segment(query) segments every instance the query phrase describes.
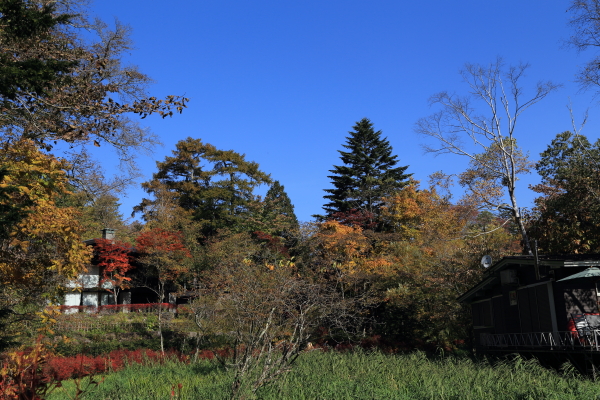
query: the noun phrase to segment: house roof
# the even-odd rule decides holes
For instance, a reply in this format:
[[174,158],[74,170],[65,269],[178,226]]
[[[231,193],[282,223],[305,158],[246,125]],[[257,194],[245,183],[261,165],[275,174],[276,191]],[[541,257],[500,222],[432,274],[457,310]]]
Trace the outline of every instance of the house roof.
[[[535,265],[536,261],[534,255],[523,255],[519,256],[511,256],[505,257],[486,270],[481,281],[456,299],[460,302],[467,302],[479,292],[487,287],[495,284],[500,278],[500,272],[510,266],[519,265]],[[553,269],[575,267],[583,267],[600,266],[600,254],[572,254],[568,255],[538,255],[538,264],[541,266],[547,266]]]

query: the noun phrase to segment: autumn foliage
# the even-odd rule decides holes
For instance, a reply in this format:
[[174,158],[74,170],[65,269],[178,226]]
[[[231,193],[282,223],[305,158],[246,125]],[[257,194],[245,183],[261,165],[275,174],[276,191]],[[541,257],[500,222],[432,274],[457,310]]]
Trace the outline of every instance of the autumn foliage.
[[95,239],[95,248],[97,265],[100,267],[102,276],[100,283],[101,286],[108,286],[107,290],[115,296],[115,304],[117,304],[118,290],[128,289],[131,278],[125,275],[133,268],[131,260],[131,249],[129,245],[120,241],[104,239]]
[[159,279],[164,280],[175,280],[180,275],[186,271],[186,266],[185,262],[191,258],[191,254],[184,244],[183,236],[181,232],[167,230],[159,228],[155,228],[142,233],[136,238],[136,251],[140,254],[138,261],[149,266],[154,267],[160,276]]
[[67,280],[74,278],[85,269],[90,260],[91,251],[81,240],[80,233],[82,229],[76,218],[78,211],[73,208],[60,206],[61,200],[70,194],[67,188],[67,179],[64,171],[65,163],[40,151],[32,141],[23,140],[13,143],[5,143],[0,154],[0,161],[6,173],[0,182],[0,206],[11,211],[14,223],[2,225],[0,253],[0,283],[16,290],[24,289],[52,293]]
[[[168,360],[177,360],[184,363],[190,361],[190,357],[173,350],[163,353],[147,349],[127,350],[115,350],[107,354],[93,357],[84,354],[68,357],[57,356],[53,353],[52,349],[39,341],[32,347],[14,352],[3,358],[0,373],[0,398],[8,400],[39,400],[43,399],[57,388],[61,386],[63,381],[73,379],[77,389],[77,398],[92,386],[100,384],[104,379],[100,375],[117,372],[129,365],[147,363],[160,364]],[[198,358],[212,359],[217,355],[225,352],[221,350],[213,351],[205,350],[196,354]]]
[[433,189],[420,189],[417,181],[413,182],[385,198],[378,223],[379,231],[364,229],[359,220],[354,224],[348,219],[330,220],[320,224],[313,239],[314,253],[319,255],[312,261],[318,270],[343,282],[348,295],[370,295],[377,306],[372,311],[373,323],[372,332],[407,342],[416,341],[447,345],[455,339],[465,337],[469,319],[468,312],[454,300],[479,279],[481,272],[479,265],[480,254],[512,254],[514,239],[495,219],[487,221],[488,228],[499,227],[493,234],[479,235],[478,212],[469,206],[452,204]]

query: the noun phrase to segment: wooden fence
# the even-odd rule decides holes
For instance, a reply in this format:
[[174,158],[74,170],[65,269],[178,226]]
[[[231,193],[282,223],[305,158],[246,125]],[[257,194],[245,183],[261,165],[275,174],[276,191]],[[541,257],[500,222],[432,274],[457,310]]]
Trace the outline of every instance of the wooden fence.
[[[97,330],[105,332],[119,332],[152,331],[157,330],[159,324],[155,321],[123,321],[119,322],[109,321],[104,321],[97,319],[79,319],[75,320],[63,319],[59,319],[53,327],[55,331],[60,332],[82,331],[87,332]],[[187,330],[193,327],[193,321],[183,321],[162,321],[162,328],[168,330]]]

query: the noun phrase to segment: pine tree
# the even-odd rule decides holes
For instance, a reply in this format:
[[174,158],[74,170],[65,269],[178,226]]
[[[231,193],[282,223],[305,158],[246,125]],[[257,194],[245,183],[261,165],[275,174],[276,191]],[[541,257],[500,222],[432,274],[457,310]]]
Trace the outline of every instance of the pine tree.
[[279,181],[274,181],[270,188],[267,192],[265,198],[265,209],[266,213],[274,218],[281,216],[285,217],[285,223],[288,227],[288,229],[297,229],[299,225],[297,218],[294,212],[294,207],[290,199],[284,189],[284,186],[279,183]]
[[392,155],[392,148],[387,139],[381,137],[382,131],[374,131],[373,125],[369,119],[363,118],[353,127],[354,131],[350,131],[346,144],[342,145],[349,151],[340,150],[341,158],[344,165],[334,167],[332,176],[328,176],[332,181],[334,189],[324,189],[329,194],[323,197],[331,201],[323,207],[327,214],[326,218],[330,218],[339,213],[347,213],[356,211],[378,217],[383,198],[408,184],[408,178],[413,174],[404,174],[408,166],[395,167],[398,162],[397,156]]
[[155,196],[155,200],[143,199],[141,204],[134,208],[134,212],[142,212],[146,221],[156,220],[157,208],[162,207],[157,196],[162,190],[174,194],[176,204],[182,209],[192,213],[194,220],[203,226],[202,231],[208,237],[223,228],[234,228],[243,223],[256,200],[253,190],[263,184],[270,184],[271,180],[269,175],[261,171],[258,164],[245,159],[245,155],[237,153],[232,150],[219,150],[210,144],[189,137],[177,143],[172,157],[166,157],[164,162],[157,162],[158,172],[153,175],[153,179],[142,184],[145,191]]

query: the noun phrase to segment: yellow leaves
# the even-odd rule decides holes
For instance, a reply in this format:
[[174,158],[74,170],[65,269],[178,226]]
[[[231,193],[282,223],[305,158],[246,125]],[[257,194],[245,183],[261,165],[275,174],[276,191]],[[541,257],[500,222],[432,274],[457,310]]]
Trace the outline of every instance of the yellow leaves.
[[20,206],[21,219],[14,223],[8,229],[4,243],[0,243],[0,282],[11,282],[14,288],[42,290],[47,293],[56,292],[61,282],[76,277],[90,260],[92,251],[82,243],[80,235],[81,228],[76,219],[78,211],[69,207],[59,207],[54,201],[69,194],[65,172],[61,169],[67,165],[51,156],[41,153],[31,141],[23,140],[12,145],[4,145],[0,154],[0,163],[9,169],[1,184],[10,188],[5,197],[0,199],[6,207]]
[[388,225],[399,235],[401,240],[409,241],[423,248],[435,248],[444,241],[451,241],[461,236],[467,222],[466,215],[461,215],[461,208],[451,204],[439,197],[435,191],[419,190],[417,181],[412,183],[385,200],[382,214]]
[[[20,240],[16,238],[14,238],[9,242],[9,246],[13,248],[20,248],[21,250],[22,251],[26,253],[29,247],[29,242],[27,241]],[[14,235],[17,233],[13,231],[11,234]]]
[[[265,263],[265,267],[269,270],[272,271],[276,269],[291,269],[295,268],[295,264],[293,261],[289,260],[279,260],[276,264],[270,263]],[[245,263],[245,265],[249,265],[253,262],[251,260],[250,263]]]
[[341,224],[337,221],[332,220],[324,222],[321,226],[318,234],[321,240],[321,244],[326,253],[332,258],[337,260],[356,257],[368,249],[369,245],[360,227],[352,227]]
[[41,322],[44,324],[53,324],[57,322],[57,320],[53,317],[55,316],[51,310],[45,309],[44,311],[35,313],[40,317]]
[[52,327],[57,321],[57,319],[60,314],[59,308],[56,306],[47,306],[44,310],[40,312],[36,312],[36,316],[40,317],[42,323],[42,327],[37,330],[41,333],[39,334],[50,335],[54,335],[54,330],[53,332]]
[[368,259],[363,262],[362,269],[369,273],[374,273],[382,275],[386,275],[392,272],[393,263],[387,259],[380,257],[372,259]]
[[367,238],[360,227],[349,226],[340,224],[338,221],[330,220],[322,224],[317,235],[325,262],[328,263],[336,269],[351,275],[362,274],[385,276],[392,274],[394,269],[394,262],[380,252],[387,247]]
[[14,143],[5,144],[0,150],[0,164],[8,169],[8,173],[4,178],[1,185],[5,188],[9,186],[18,191],[12,197],[13,201],[20,203],[26,200],[35,201],[47,200],[59,194],[68,194],[66,174],[64,170],[67,166],[66,162],[57,160],[53,156],[42,153],[32,141],[24,139]]

